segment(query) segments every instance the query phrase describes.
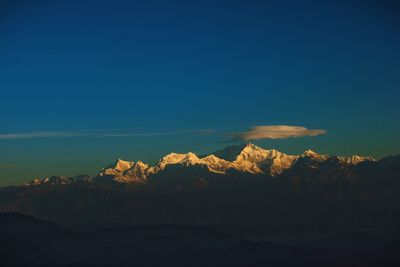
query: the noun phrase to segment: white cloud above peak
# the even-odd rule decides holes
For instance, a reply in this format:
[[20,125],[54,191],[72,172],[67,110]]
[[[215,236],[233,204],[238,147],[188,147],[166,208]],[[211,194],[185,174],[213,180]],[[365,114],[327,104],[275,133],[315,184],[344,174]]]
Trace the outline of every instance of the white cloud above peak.
[[315,136],[325,134],[327,130],[319,129],[308,129],[302,126],[277,125],[270,125],[266,126],[256,126],[245,132],[233,133],[233,137],[240,140],[247,141],[265,139],[284,139],[298,137],[311,136]]

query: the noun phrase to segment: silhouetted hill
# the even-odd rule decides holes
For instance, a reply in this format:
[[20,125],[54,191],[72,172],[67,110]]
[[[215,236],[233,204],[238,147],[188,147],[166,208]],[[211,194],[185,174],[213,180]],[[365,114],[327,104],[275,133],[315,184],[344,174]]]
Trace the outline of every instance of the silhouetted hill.
[[40,220],[28,215],[24,215],[16,212],[7,212],[3,213],[0,213],[0,235],[2,236],[11,235],[17,238],[24,238],[28,237],[33,238],[42,238],[46,236],[59,237],[63,237],[72,235],[70,231],[53,223],[48,222],[43,220]]
[[261,241],[255,242],[236,235],[231,235],[209,227],[169,225],[137,226],[111,228],[93,231],[71,231],[51,223],[28,216],[15,213],[0,213],[0,220],[0,242],[1,260],[2,266],[22,265],[27,266],[166,266],[291,266],[382,266],[395,266],[399,258],[394,254],[398,249],[398,243],[391,240],[385,240],[362,233],[352,233],[345,235],[310,241],[296,246]]

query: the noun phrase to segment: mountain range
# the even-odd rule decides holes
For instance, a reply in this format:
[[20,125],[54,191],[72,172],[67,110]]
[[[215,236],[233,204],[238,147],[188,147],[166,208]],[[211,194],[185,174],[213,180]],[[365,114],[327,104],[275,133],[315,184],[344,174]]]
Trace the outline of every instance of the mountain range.
[[225,264],[235,266],[291,266],[295,261],[301,266],[323,266],[328,262],[335,266],[397,266],[400,235],[400,156],[392,156],[376,160],[370,157],[352,156],[348,157],[324,155],[308,150],[299,155],[289,155],[273,149],[268,150],[252,144],[233,146],[205,155],[169,153],[152,166],[140,161],[135,162],[120,160],[100,170],[96,176],[80,175],[72,177],[55,176],[35,179],[25,184],[0,188],[0,237],[4,242],[1,250],[6,252],[6,262],[17,264],[58,265],[62,263],[78,264],[112,265],[116,263],[131,265],[133,259],[139,265],[150,266],[154,265],[163,266],[167,261],[171,266],[180,257],[180,265],[194,264],[193,257],[204,259],[198,262],[199,266]]
[[274,228],[298,229],[296,236],[318,235],[329,232],[340,233],[363,231],[391,236],[400,234],[400,156],[392,156],[378,160],[368,157],[355,156],[347,157],[322,155],[309,150],[299,155],[288,155],[273,149],[267,150],[252,144],[245,144],[228,147],[210,154],[199,156],[193,153],[180,154],[171,152],[152,166],[140,161],[135,162],[120,160],[104,168],[96,176],[80,175],[72,177],[55,176],[38,179],[26,184],[0,188],[0,212],[19,212],[75,229],[94,229],[105,227],[136,225],[172,224],[177,225],[216,225],[243,230],[247,235],[256,232],[258,237]]
[[300,155],[289,155],[278,151],[274,149],[267,150],[253,144],[250,144],[231,146],[204,156],[199,156],[191,152],[185,154],[171,153],[160,159],[157,164],[152,166],[140,161],[135,162],[118,159],[115,163],[108,166],[100,171],[97,176],[93,177],[82,175],[71,177],[55,176],[35,179],[30,183],[25,185],[29,186],[45,184],[69,184],[77,182],[89,183],[105,181],[112,181],[116,183],[144,184],[150,181],[152,176],[161,174],[173,168],[177,173],[182,169],[186,169],[195,167],[203,169],[206,172],[218,174],[225,174],[235,172],[246,174],[261,175],[274,177],[278,177],[286,172],[299,167],[299,165],[306,165],[313,166],[313,164],[331,163],[344,168],[354,166],[364,162],[375,162],[376,160],[370,157],[366,157],[355,155],[348,157],[321,155],[309,149]]

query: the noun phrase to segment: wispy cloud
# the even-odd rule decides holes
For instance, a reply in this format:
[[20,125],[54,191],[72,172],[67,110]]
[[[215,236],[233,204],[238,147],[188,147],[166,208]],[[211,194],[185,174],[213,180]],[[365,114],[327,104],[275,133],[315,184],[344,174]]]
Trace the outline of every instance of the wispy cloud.
[[[110,129],[108,130],[90,130],[68,131],[42,131],[19,133],[8,133],[0,134],[0,140],[26,139],[47,138],[72,138],[76,137],[99,138],[108,138],[149,137],[166,136],[192,134],[193,135],[206,135],[216,133],[216,130],[208,129],[192,129],[172,131],[154,131],[138,132],[131,129]],[[264,139],[283,139],[295,137],[312,136],[320,135],[326,133],[326,131],[321,129],[310,129],[300,126],[278,125],[270,125],[268,126],[256,126],[244,132],[237,132],[226,134],[236,140],[241,140],[246,141]]]
[[19,133],[1,134],[0,135],[0,139],[22,139],[41,138],[48,138],[71,137],[87,135],[86,133],[80,132],[57,132],[45,131],[42,131],[38,132]]
[[284,139],[296,137],[313,136],[321,135],[326,133],[326,130],[320,129],[308,129],[304,127],[300,126],[278,125],[271,125],[267,126],[256,126],[245,132],[232,133],[228,134],[236,140],[239,139],[245,141],[265,139]]
[[94,136],[95,137],[101,138],[116,137],[142,137],[163,136],[173,135],[192,134],[200,134],[198,135],[207,134],[211,134],[215,132],[215,130],[207,129],[197,129],[193,130],[187,130],[175,131],[155,132],[148,132],[128,133],[104,133]]
[[45,138],[54,138],[77,137],[87,137],[102,138],[125,137],[140,137],[163,136],[170,135],[193,134],[210,134],[214,132],[214,130],[206,129],[196,129],[175,131],[153,132],[134,132],[130,130],[126,129],[119,130],[115,129],[113,130],[93,130],[71,131],[43,131],[20,133],[12,133],[0,134],[0,140],[15,139],[22,139]]
[[15,168],[16,166],[16,164],[14,163],[0,163],[0,169],[6,169]]

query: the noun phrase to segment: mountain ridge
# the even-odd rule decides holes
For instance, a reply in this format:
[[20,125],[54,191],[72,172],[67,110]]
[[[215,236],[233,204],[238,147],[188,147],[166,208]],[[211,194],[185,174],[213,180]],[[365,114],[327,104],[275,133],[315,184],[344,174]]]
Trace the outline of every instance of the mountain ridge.
[[298,155],[292,155],[284,153],[274,149],[266,149],[250,143],[246,144],[229,146],[222,150],[216,151],[206,155],[199,156],[192,152],[184,153],[170,153],[161,158],[155,165],[150,165],[140,161],[129,161],[117,159],[115,163],[104,168],[94,177],[87,176],[71,177],[56,176],[41,178],[36,178],[26,185],[31,186],[43,184],[67,184],[75,182],[90,182],[106,180],[112,181],[118,183],[145,184],[151,176],[164,172],[168,168],[173,166],[178,170],[196,166],[206,169],[209,173],[223,174],[232,171],[257,175],[263,175],[273,177],[277,177],[294,168],[295,164],[308,164],[334,161],[344,166],[349,165],[354,166],[364,162],[375,162],[375,158],[353,155],[348,157],[342,156],[331,156],[323,154],[319,154],[311,150],[307,150]]

